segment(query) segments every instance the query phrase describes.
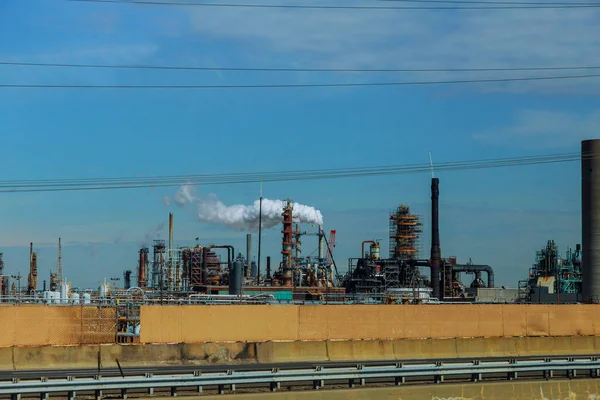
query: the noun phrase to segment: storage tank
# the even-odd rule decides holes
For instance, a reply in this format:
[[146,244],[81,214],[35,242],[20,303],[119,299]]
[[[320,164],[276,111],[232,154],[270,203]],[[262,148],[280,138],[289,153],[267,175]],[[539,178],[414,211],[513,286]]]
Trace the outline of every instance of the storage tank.
[[380,258],[380,247],[378,243],[372,243],[370,247],[370,253],[371,255],[374,260],[379,260]]
[[79,293],[72,293],[71,296],[71,302],[74,304],[80,304],[80,297]]
[[68,303],[69,297],[69,285],[66,283],[62,283],[60,287],[60,295],[61,303],[65,303],[64,304]]
[[82,295],[83,303],[83,304],[88,305],[86,304],[91,304],[91,295],[89,293],[85,293]]
[[61,300],[61,295],[60,291],[53,291],[52,293],[53,299],[53,303],[55,304],[59,304]]
[[108,284],[106,283],[104,283],[99,286],[99,297],[103,298],[107,296],[109,292]]
[[229,295],[240,295],[241,293],[242,276],[244,267],[244,262],[238,259],[229,265]]
[[49,300],[49,291],[43,291],[42,296],[43,302],[47,303]]

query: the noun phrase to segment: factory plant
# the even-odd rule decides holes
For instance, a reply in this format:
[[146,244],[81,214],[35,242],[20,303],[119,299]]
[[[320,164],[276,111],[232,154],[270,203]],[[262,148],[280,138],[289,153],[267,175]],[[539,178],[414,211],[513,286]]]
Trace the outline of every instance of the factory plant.
[[[328,237],[320,224],[314,231],[303,230],[290,199],[284,202],[281,211],[281,262],[272,268],[271,256],[267,256],[265,272],[261,273],[260,256],[257,262],[251,260],[252,235],[246,234],[246,255],[242,254],[229,244],[209,244],[175,248],[173,240],[173,213],[169,214],[169,241],[155,240],[151,249],[143,247],[139,250],[136,271],[124,270],[124,289],[111,287],[108,283],[101,284],[98,290],[74,291],[64,279],[62,269],[61,243],[59,239],[56,273],[51,272],[49,289],[37,290],[37,255],[31,242],[27,292],[20,291],[20,276],[4,276],[4,264],[0,253],[0,294],[3,302],[24,301],[52,304],[87,304],[91,302],[109,302],[121,299],[133,302],[217,303],[222,302],[259,303],[296,301],[322,303],[374,302],[389,303],[466,302],[505,302],[550,303],[598,302],[600,294],[600,251],[593,250],[600,247],[597,225],[600,221],[600,168],[596,168],[600,146],[600,140],[582,141],[582,244],[566,250],[564,257],[559,255],[558,248],[552,240],[538,253],[527,279],[521,280],[510,295],[505,294],[512,289],[494,287],[494,271],[488,264],[458,263],[455,257],[442,257],[439,230],[439,178],[431,177],[431,246],[428,259],[419,257],[418,244],[423,225],[418,215],[413,214],[408,205],[402,204],[391,212],[389,218],[389,253],[387,258],[382,257],[379,240],[362,241],[360,257],[348,259],[348,272],[343,276],[339,273],[334,257],[336,230],[331,230]],[[314,259],[302,253],[303,242],[308,235],[317,238],[318,254]],[[462,280],[464,273],[473,279],[465,284]],[[259,257],[261,239],[259,230]],[[226,252],[226,259],[220,257]]]

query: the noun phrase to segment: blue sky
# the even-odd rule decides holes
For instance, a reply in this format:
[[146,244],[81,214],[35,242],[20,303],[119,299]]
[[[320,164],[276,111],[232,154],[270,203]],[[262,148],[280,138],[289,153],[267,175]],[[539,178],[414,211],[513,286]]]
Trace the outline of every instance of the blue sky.
[[[581,139],[594,138],[600,118],[600,78],[575,80],[436,86],[216,90],[0,89],[1,168],[4,180],[220,173],[427,163],[429,150],[437,162],[571,152],[579,151]],[[3,0],[0,13],[0,61],[217,66],[221,67],[426,68],[507,67],[600,65],[599,14],[596,9],[459,11],[301,10],[151,6],[73,2],[60,0]],[[177,188],[152,188],[134,190],[12,194],[0,194],[0,246],[8,272],[27,274],[28,244],[32,240],[39,252],[39,284],[56,265],[56,241],[62,236],[64,273],[75,286],[96,286],[101,279],[121,275],[123,269],[134,269],[139,246],[153,236],[165,239],[168,211],[175,212],[175,245],[189,245],[198,235],[205,244],[226,242],[242,249],[246,234],[223,226],[198,222],[194,209],[164,205],[163,197],[173,195]],[[554,239],[562,249],[580,242],[580,166],[576,163],[440,173],[442,255],[494,266],[497,284],[515,286],[547,239]],[[287,198],[319,208],[324,216],[326,230],[337,229],[336,260],[342,266],[348,257],[359,256],[361,240],[378,238],[387,253],[388,211],[404,202],[423,217],[426,227],[420,244],[425,258],[429,244],[429,174],[339,180],[272,183],[263,186],[266,198]],[[0,66],[0,83],[126,85],[372,82],[460,79],[541,75],[532,72],[353,74],[107,70]],[[216,193],[225,204],[251,204],[258,196],[258,184],[198,187],[199,194]],[[279,228],[264,233],[263,254],[279,260]],[[309,254],[317,244],[306,239],[303,247]],[[565,75],[573,72],[546,72],[550,75]],[[347,0],[344,4],[374,4]]]

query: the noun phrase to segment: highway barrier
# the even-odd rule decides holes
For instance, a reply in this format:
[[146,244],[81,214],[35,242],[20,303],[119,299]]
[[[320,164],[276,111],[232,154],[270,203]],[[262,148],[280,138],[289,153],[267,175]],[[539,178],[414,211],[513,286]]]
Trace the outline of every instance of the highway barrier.
[[328,368],[319,366],[310,369],[270,370],[237,371],[233,370],[216,373],[201,373],[197,371],[188,375],[154,376],[148,373],[141,377],[105,378],[97,376],[93,379],[76,379],[69,377],[65,380],[50,380],[43,378],[37,381],[21,381],[15,379],[10,383],[0,384],[0,395],[10,395],[12,400],[18,400],[23,394],[39,394],[41,399],[46,399],[50,393],[68,393],[69,400],[74,400],[77,392],[94,392],[96,399],[100,399],[104,390],[120,390],[123,398],[127,397],[127,390],[138,389],[146,389],[152,394],[154,389],[169,388],[172,396],[177,396],[177,388],[194,387],[199,391],[204,387],[217,387],[220,394],[227,388],[235,391],[236,385],[268,385],[271,391],[277,390],[281,384],[291,385],[306,382],[312,382],[313,388],[317,389],[325,385],[327,381],[347,381],[350,388],[357,384],[363,385],[368,379],[391,379],[398,385],[404,383],[406,378],[432,378],[435,383],[442,383],[445,377],[468,376],[475,382],[482,380],[486,375],[503,374],[510,380],[517,379],[520,373],[540,373],[540,377],[547,379],[552,378],[555,372],[564,372],[569,379],[575,377],[575,371],[587,371],[590,377],[597,378],[600,370],[600,361],[595,357],[588,358],[577,358],[545,359],[521,361],[512,359],[506,361],[438,362],[421,363],[406,365],[400,363],[372,366],[359,364],[354,367],[336,367]]

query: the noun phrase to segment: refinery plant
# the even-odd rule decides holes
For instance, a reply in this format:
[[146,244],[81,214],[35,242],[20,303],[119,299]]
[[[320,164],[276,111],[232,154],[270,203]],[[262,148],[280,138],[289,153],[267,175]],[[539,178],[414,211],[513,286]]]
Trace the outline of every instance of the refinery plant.
[[[517,288],[495,288],[493,267],[485,264],[458,263],[456,257],[442,257],[439,230],[439,178],[431,177],[431,246],[428,258],[419,257],[419,239],[424,230],[420,217],[412,213],[408,205],[400,204],[389,215],[389,255],[382,257],[379,240],[365,240],[357,250],[361,257],[349,258],[346,274],[340,274],[334,256],[336,230],[331,230],[328,236],[319,224],[314,231],[304,230],[294,211],[292,200],[285,201],[281,210],[281,257],[267,256],[263,273],[260,262],[261,238],[259,229],[258,261],[252,261],[252,235],[247,233],[245,254],[228,244],[198,244],[190,247],[173,247],[173,213],[169,214],[169,241],[155,240],[152,248],[144,247],[139,249],[136,269],[123,271],[124,288],[111,287],[106,281],[96,290],[73,291],[64,278],[62,268],[61,243],[59,238],[56,272],[50,272],[48,288],[44,279],[42,291],[38,289],[37,255],[30,242],[29,272],[26,291],[21,289],[21,276],[4,276],[4,264],[0,252],[0,293],[4,302],[21,301],[55,304],[88,304],[92,302],[112,302],[119,299],[141,302],[189,302],[193,303],[222,302],[287,302],[342,303],[365,302],[388,303],[474,302],[571,303],[594,300],[600,293],[600,277],[590,265],[598,261],[591,249],[600,244],[594,242],[592,223],[595,210],[592,195],[595,181],[591,176],[594,158],[582,156],[583,246],[578,244],[561,256],[553,239],[538,253],[526,279],[518,281]],[[308,235],[316,237],[319,253],[313,258],[302,253],[302,245]],[[581,155],[595,152],[595,141],[583,141]]]

